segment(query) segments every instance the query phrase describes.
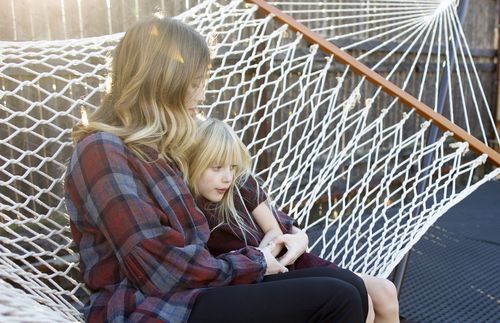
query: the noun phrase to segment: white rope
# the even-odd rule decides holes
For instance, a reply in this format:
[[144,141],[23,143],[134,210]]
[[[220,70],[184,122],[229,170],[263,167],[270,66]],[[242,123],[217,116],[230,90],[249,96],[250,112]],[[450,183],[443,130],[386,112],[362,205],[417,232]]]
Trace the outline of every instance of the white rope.
[[[435,143],[426,142],[433,122],[422,118],[413,110],[337,61],[335,57],[321,52],[317,44],[307,44],[301,35],[276,22],[273,16],[257,16],[257,7],[239,1],[221,2],[210,0],[177,17],[190,24],[208,38],[215,37],[213,68],[209,77],[206,102],[201,106],[207,115],[224,119],[234,128],[252,152],[255,172],[262,177],[275,205],[284,209],[307,230],[323,232],[310,243],[322,256],[350,269],[385,277],[436,219],[486,180],[498,175],[498,169],[481,174],[486,157],[469,152],[467,143],[454,141],[450,132],[440,133]],[[1,146],[5,154],[0,155],[0,186],[7,188],[0,191],[0,281],[21,290],[21,294],[72,320],[81,320],[75,307],[82,307],[89,293],[80,282],[62,197],[62,182],[65,162],[71,151],[70,128],[82,115],[82,111],[92,112],[99,104],[106,80],[107,56],[122,34],[76,40],[41,42],[0,42],[3,63],[0,67]],[[343,47],[377,72],[387,65],[384,76],[405,90],[411,90],[411,80],[418,76],[423,81],[415,87],[417,97],[436,106],[442,74],[454,77],[450,82],[460,82],[448,95],[459,93],[460,109],[468,109],[465,129],[472,132],[478,122],[483,133],[491,128],[491,113],[488,121],[481,119],[488,107],[452,2],[416,1],[335,2],[331,3],[276,1],[276,5],[318,30],[327,38],[344,41]],[[465,91],[480,95],[481,99],[466,100]],[[423,165],[428,154],[435,156],[429,165]],[[431,67],[436,67],[435,81],[430,80]],[[452,55],[457,66],[453,71],[449,67]],[[372,42],[376,44],[366,50],[358,49]],[[426,183],[426,190],[419,192],[420,183]],[[416,70],[419,64],[425,65],[421,74]]]
[[[452,20],[456,17],[456,13],[449,11],[447,13],[447,18],[448,28],[452,31],[453,35],[451,39],[454,51],[454,58],[456,62],[463,63],[465,73],[467,78],[468,84],[472,84],[472,79],[469,71],[468,64],[467,60],[464,54],[463,47],[467,46],[467,44],[462,44],[461,39],[457,35],[459,32]],[[468,88],[472,93],[471,97],[472,99],[475,113],[478,118],[481,119],[480,109],[476,97],[476,93],[475,87],[471,86]],[[459,84],[462,101],[462,107],[464,114],[467,114],[467,110],[465,95],[465,91],[464,87],[462,83],[461,77],[457,77]],[[482,141],[487,143],[488,139],[483,123],[479,123],[480,128],[482,136]],[[456,68],[457,70],[457,75],[461,75],[460,64],[457,64]],[[466,117],[466,129],[471,133],[469,122]],[[493,122],[491,114],[487,109],[487,114],[491,122]],[[459,51],[461,60],[456,56]],[[456,40],[458,42],[458,46],[454,45]],[[450,109],[453,110],[453,107],[450,106]]]
[[71,319],[56,312],[46,306],[39,304],[30,297],[23,293],[18,289],[8,284],[2,280],[0,280],[0,321],[5,322],[26,322],[48,322],[46,323],[66,322],[71,321]]
[[[463,46],[460,47],[461,51],[465,49],[467,55],[467,59],[464,59],[464,66],[471,66],[474,73],[474,82],[479,85],[475,87],[471,86],[471,91],[478,91],[481,95],[483,105],[488,106],[488,101],[481,85],[480,78],[478,74],[477,69],[473,60],[468,43],[467,42],[463,30],[460,26],[458,18],[456,13],[452,15],[453,21],[453,25],[457,32],[461,36],[458,38]],[[493,124],[495,123],[490,109],[486,109],[486,111],[483,111],[487,116],[489,122]],[[494,131],[495,138],[497,143],[500,143],[500,136],[498,131]],[[468,76],[469,83],[471,81]],[[473,95],[474,99],[475,101],[475,95]]]

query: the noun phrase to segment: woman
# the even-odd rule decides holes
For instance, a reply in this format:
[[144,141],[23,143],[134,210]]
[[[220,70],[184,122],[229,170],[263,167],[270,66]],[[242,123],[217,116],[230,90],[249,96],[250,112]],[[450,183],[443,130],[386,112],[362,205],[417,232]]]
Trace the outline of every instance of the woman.
[[[87,321],[174,322],[360,322],[364,321],[361,296],[354,286],[331,277],[328,271],[314,270],[298,273],[284,273],[287,269],[272,256],[270,248],[247,247],[214,257],[207,249],[209,230],[206,218],[197,206],[183,177],[187,172],[186,154],[192,143],[195,128],[193,116],[197,102],[204,98],[204,83],[210,61],[208,46],[199,34],[182,23],[171,19],[151,18],[135,25],[127,32],[114,51],[110,88],[101,107],[89,119],[88,124],[75,127],[73,136],[76,146],[69,165],[65,182],[66,199],[73,237],[80,254],[80,264],[84,281],[93,294],[83,311]],[[285,238],[290,258],[299,255],[308,243],[305,234],[298,232]]]

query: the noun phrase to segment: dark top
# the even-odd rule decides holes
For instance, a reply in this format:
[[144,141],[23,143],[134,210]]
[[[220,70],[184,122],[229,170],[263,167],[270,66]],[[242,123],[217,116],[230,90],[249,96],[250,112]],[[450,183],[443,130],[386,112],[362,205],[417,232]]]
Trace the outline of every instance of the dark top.
[[[262,203],[267,203],[268,196],[254,177],[250,175],[244,182],[237,185],[234,190],[233,197],[235,208],[250,228],[253,228],[253,235],[246,233],[247,242],[248,246],[253,246],[257,247],[264,236],[264,233],[257,224],[253,225],[251,221],[252,216],[251,212]],[[212,254],[217,255],[242,248],[246,247],[243,235],[240,229],[227,224],[219,225],[220,222],[217,213],[217,207],[203,199],[197,203],[203,211],[207,218],[209,225],[212,230],[208,243],[208,247]],[[280,225],[281,229],[284,233],[290,233],[294,224],[294,219],[276,208],[268,204]]]

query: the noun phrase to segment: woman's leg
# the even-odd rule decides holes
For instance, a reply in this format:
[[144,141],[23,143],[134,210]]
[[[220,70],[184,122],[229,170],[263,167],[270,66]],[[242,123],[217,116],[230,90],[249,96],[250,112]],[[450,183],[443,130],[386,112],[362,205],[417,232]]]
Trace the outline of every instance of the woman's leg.
[[373,302],[373,306],[375,314],[375,323],[395,323],[399,322],[399,308],[396,288],[392,282],[386,279],[363,274],[358,274],[363,280],[370,296]]
[[260,283],[248,285],[236,285],[207,289],[198,296],[190,316],[189,322],[287,322],[291,323],[318,322],[364,322],[362,311],[361,298],[356,288],[346,282],[330,277],[301,276],[296,274],[285,273],[276,275],[266,276],[266,280]]

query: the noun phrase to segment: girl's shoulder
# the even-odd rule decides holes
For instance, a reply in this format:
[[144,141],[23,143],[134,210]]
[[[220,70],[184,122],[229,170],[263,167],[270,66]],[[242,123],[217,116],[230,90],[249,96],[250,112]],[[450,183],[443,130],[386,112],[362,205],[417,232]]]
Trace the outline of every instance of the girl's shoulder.
[[250,194],[258,193],[261,189],[261,185],[260,181],[254,174],[250,173],[245,173],[238,179],[236,184],[236,188],[242,192],[244,192]]

